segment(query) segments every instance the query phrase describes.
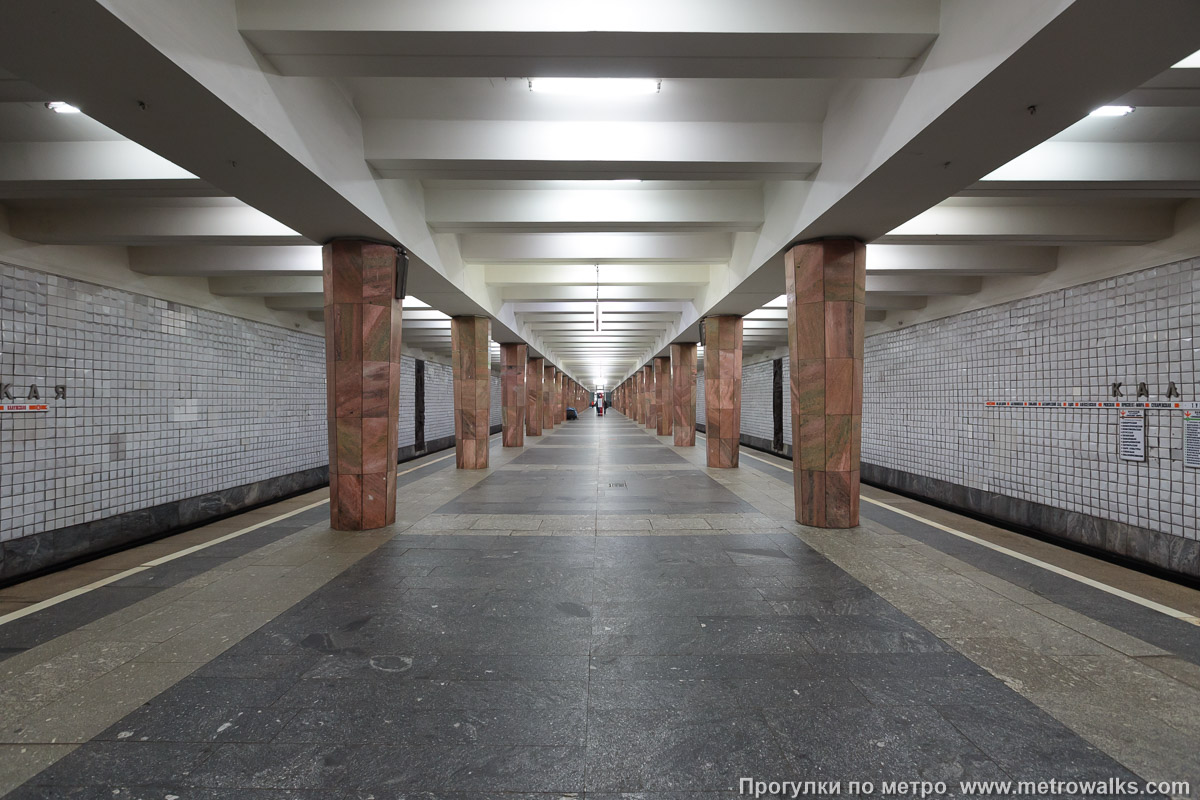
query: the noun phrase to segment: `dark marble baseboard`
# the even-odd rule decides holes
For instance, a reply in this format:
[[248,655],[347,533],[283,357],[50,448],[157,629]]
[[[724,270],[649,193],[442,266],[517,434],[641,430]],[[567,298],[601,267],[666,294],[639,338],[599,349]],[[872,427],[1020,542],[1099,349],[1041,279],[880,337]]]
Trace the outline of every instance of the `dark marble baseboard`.
[[455,439],[453,435],[446,437],[442,437],[425,442],[424,447],[419,449],[414,445],[399,447],[397,455],[397,464],[402,463],[434,453],[455,447]]
[[861,479],[865,483],[931,502],[944,507],[986,520],[993,520],[1039,537],[1060,541],[1099,555],[1113,556],[1191,580],[1200,579],[1200,542],[1145,528],[960,485],[864,462],[861,466]]
[[773,445],[773,441],[764,438],[741,434],[740,439],[740,444],[755,450],[788,459],[792,459],[792,446],[784,443],[781,450],[774,449]]
[[[47,572],[178,533],[256,507],[328,485],[328,467],[320,467],[230,488],[80,524],[27,536],[0,544],[0,587]],[[397,464],[455,447],[454,435],[427,441],[421,451],[412,445],[398,448]],[[501,432],[501,424],[490,427],[493,434]]]
[[0,586],[42,572],[55,569],[169,535],[271,502],[321,487],[328,484],[328,467],[320,467],[268,479],[88,522],[48,531],[0,543]]

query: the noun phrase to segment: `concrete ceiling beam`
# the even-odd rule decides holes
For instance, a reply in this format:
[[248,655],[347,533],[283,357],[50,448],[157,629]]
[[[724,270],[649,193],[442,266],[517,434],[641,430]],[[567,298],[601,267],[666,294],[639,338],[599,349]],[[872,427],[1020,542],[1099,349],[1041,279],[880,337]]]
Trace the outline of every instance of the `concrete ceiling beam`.
[[1188,197],[1200,195],[1200,130],[1195,142],[1103,142],[1049,141],[1032,148],[961,192],[961,196],[979,197],[1100,195],[1104,196],[1143,195]]
[[1028,205],[963,205],[956,201],[949,201],[925,211],[880,238],[881,244],[912,243],[916,244],[976,242],[980,243],[1061,245],[1074,244],[1145,244],[1165,238],[1173,233],[1175,204],[1168,202],[1111,206],[1034,204]]
[[866,291],[871,294],[914,295],[924,296],[947,295],[965,295],[977,293],[982,286],[982,278],[977,276],[923,275],[919,276],[869,275],[866,280]]
[[928,302],[926,297],[887,294],[881,295],[867,293],[866,298],[867,310],[918,310],[926,307]]
[[162,276],[207,277],[232,277],[250,275],[303,276],[322,275],[322,250],[319,246],[301,245],[294,246],[187,246],[129,247],[130,268],[142,274]]
[[[611,301],[603,304],[603,309],[606,313],[610,311],[632,314],[658,315],[664,313],[680,314],[687,310],[691,304],[687,302],[675,301]],[[519,302],[506,304],[515,314],[536,313],[571,313],[590,312],[592,307],[584,301],[545,301],[543,302]]]
[[761,191],[750,189],[584,189],[476,190],[439,188],[425,190],[426,219],[431,228],[440,232],[461,233],[483,231],[646,231],[697,228],[728,231],[752,231],[763,222],[763,199]]
[[[615,286],[600,286],[599,302],[640,300],[690,302],[699,291],[698,285],[670,284],[661,285]],[[521,302],[567,300],[596,302],[597,294],[595,287],[580,286],[526,285],[501,288],[500,293],[504,302]]]
[[265,296],[269,297],[304,296],[314,297],[317,302],[323,303],[323,279],[319,277],[219,277],[208,279],[209,288],[213,295],[234,297],[243,296]]
[[264,296],[264,302],[267,307],[276,310],[299,311],[310,311],[323,309],[324,305],[323,293],[310,293],[306,294],[275,296]]
[[866,258],[868,276],[931,274],[988,275],[1019,275],[1042,274],[1057,268],[1058,250],[1053,247],[1025,246],[936,244],[932,245],[884,244],[874,243],[867,245]]
[[676,283],[694,285],[708,282],[711,270],[710,264],[681,265],[662,263],[641,265],[614,264],[601,266],[598,270],[596,265],[496,264],[484,266],[484,277],[489,286],[505,287],[531,285],[586,286],[647,285]]
[[201,244],[237,244],[292,245],[311,243],[306,238],[257,210],[246,206],[151,206],[116,204],[13,205],[8,208],[11,233],[18,238],[43,244],[80,245],[162,245],[188,243]]
[[1115,105],[1129,105],[1142,108],[1163,107],[1200,107],[1200,69],[1192,68],[1169,69],[1152,78],[1137,88],[1111,102]]
[[136,143],[128,141],[40,141],[18,142],[0,142],[0,199],[79,197],[98,195],[209,197],[223,195],[219,190]]
[[664,261],[691,264],[728,262],[732,255],[731,234],[715,232],[689,232],[685,233],[547,233],[543,234],[493,233],[464,234],[459,237],[461,255],[464,261],[473,264],[494,264],[506,262],[531,263],[602,264],[625,263],[640,264]]
[[930,0],[806,0],[794,3],[747,0],[735,6],[667,0],[650,6],[626,0],[585,7],[538,0],[523,3],[520,13],[479,1],[435,5],[407,0],[392,3],[364,0],[349,5],[310,0],[239,0],[238,24],[241,31],[282,74],[310,76],[513,75],[707,77],[899,77],[931,43],[939,31],[939,4]]
[[771,176],[805,179],[821,164],[821,125],[810,123],[699,122],[678,121],[415,120],[370,118],[364,122],[365,157],[383,178],[498,178],[511,176],[529,178],[582,179],[616,174],[642,178],[737,178]]

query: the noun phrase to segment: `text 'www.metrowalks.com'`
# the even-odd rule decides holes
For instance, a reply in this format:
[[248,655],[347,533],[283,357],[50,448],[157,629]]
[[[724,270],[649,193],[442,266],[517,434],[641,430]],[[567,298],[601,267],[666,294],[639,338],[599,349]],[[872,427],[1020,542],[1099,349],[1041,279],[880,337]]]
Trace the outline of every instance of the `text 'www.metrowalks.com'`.
[[854,797],[868,796],[891,797],[934,798],[954,793],[958,797],[1054,796],[1066,798],[1079,797],[1121,797],[1148,796],[1164,798],[1191,797],[1191,785],[1185,781],[1156,781],[1140,782],[1113,778],[1098,780],[986,781],[960,781],[954,783],[923,781],[764,781],[750,778],[740,778],[738,795],[756,798],[791,798],[844,795]]

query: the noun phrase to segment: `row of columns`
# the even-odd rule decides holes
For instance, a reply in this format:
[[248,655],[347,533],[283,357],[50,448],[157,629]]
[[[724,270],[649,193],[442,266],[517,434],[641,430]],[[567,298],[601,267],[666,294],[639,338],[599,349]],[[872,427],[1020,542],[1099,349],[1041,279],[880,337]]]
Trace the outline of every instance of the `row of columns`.
[[[859,523],[861,430],[865,307],[865,245],[854,239],[828,239],[797,245],[785,252],[785,275],[788,321],[795,506],[797,522],[815,527],[848,528]],[[742,373],[742,318],[724,315],[708,317],[700,325],[704,347],[706,463],[711,468],[735,468],[739,465]],[[616,388],[617,409],[662,436],[674,434],[675,446],[693,446],[695,429],[696,344],[673,344],[670,357],[657,357]]]
[[[326,327],[326,369],[331,527],[342,531],[381,528],[395,522],[402,322],[402,267],[397,249],[390,245],[356,240],[336,240],[323,249],[323,284]],[[528,359],[525,344],[501,344],[502,436],[504,447],[523,447],[525,435],[537,436],[565,420],[567,406],[581,407],[588,391],[542,358]],[[471,316],[451,318],[454,423],[456,467],[463,469],[485,469],[489,462],[491,390],[489,357],[490,319]]]
[[[331,526],[340,530],[379,528],[395,522],[402,311],[399,288],[403,282],[397,250],[390,245],[340,239],[325,245],[323,256]],[[796,520],[817,527],[852,527],[858,524],[865,305],[865,246],[853,239],[830,239],[796,245],[785,253]],[[502,436],[504,447],[523,447],[525,435],[538,436],[565,420],[568,405],[580,409],[589,405],[590,392],[540,357],[529,359],[526,344],[501,344]],[[670,356],[655,357],[613,391],[618,411],[682,446],[695,445],[697,344],[672,344]],[[451,319],[456,465],[464,470],[488,467],[491,399],[489,352],[490,321],[485,317],[458,317]],[[716,468],[736,468],[739,462],[742,368],[742,318],[723,314],[703,319],[707,465]]]

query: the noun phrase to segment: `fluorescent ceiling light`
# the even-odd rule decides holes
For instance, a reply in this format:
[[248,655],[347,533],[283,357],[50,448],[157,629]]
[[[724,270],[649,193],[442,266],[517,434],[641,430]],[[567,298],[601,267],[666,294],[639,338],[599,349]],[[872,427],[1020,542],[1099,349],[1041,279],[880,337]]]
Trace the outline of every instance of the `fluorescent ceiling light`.
[[629,78],[530,78],[529,83],[530,92],[539,93],[596,97],[611,97],[656,94],[660,91],[661,81],[657,79]]
[[63,101],[52,101],[45,104],[46,108],[56,113],[63,114],[77,114],[81,113],[80,109]]
[[1133,106],[1103,106],[1089,113],[1089,117],[1119,117],[1127,115],[1131,113],[1135,110]]
[[1200,50],[1174,65],[1174,68],[1200,68]]

